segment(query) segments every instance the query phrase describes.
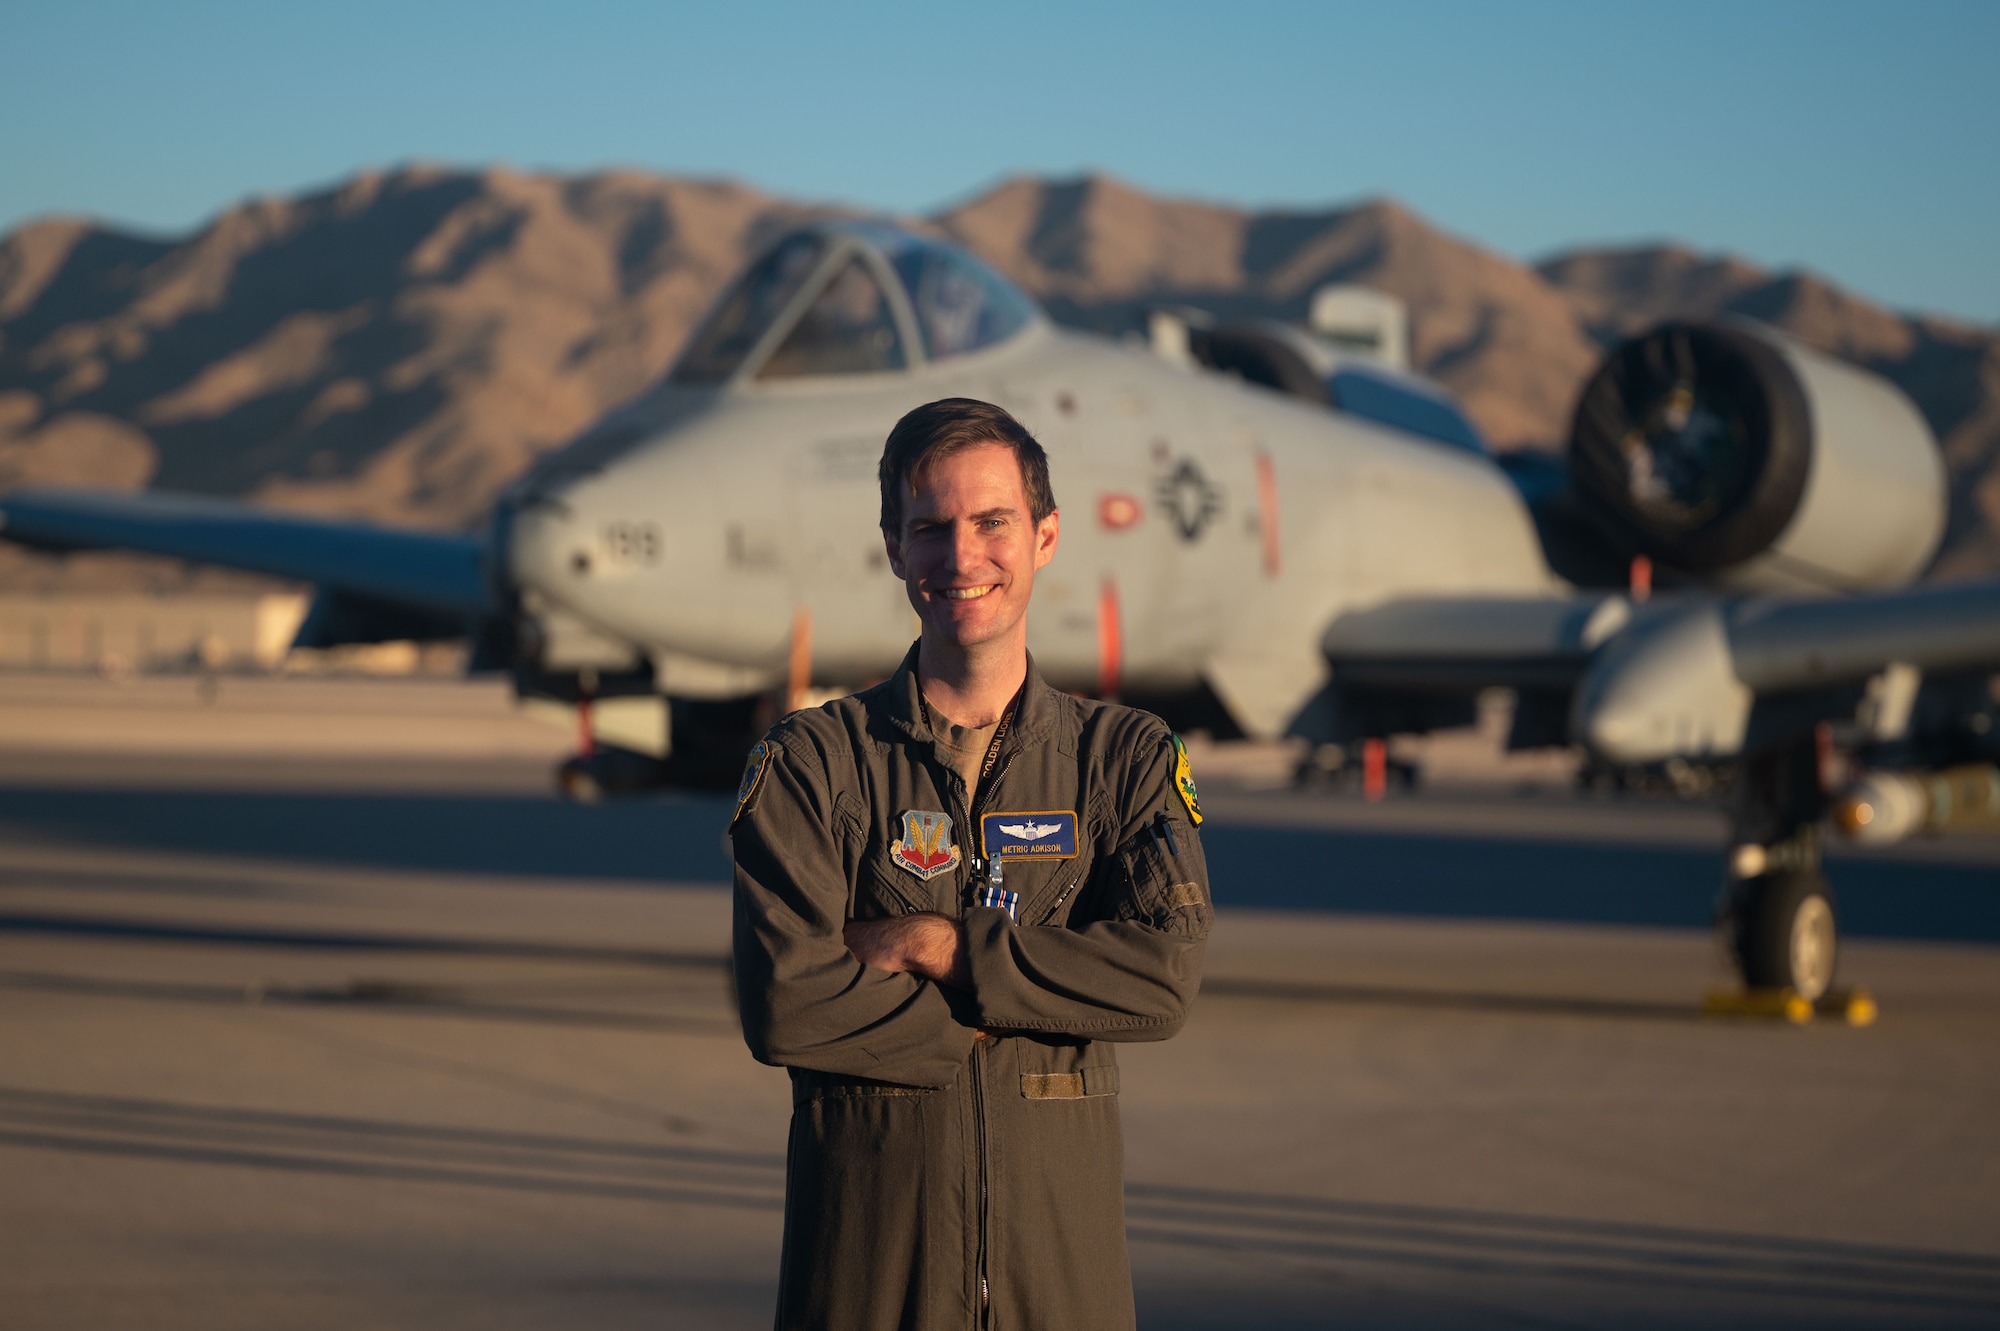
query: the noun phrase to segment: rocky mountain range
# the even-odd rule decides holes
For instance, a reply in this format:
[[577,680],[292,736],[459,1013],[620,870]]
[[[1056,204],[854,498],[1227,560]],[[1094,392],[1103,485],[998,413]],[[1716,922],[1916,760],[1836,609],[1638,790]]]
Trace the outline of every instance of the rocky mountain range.
[[[0,239],[0,489],[33,482],[150,486],[248,497],[281,507],[440,527],[469,525],[535,454],[562,441],[661,374],[719,288],[771,237],[805,217],[841,211],[736,185],[623,172],[567,176],[413,167],[358,176],[329,191],[244,203],[185,238],[153,239],[75,219],[37,221]],[[1062,322],[1118,331],[1158,302],[1300,319],[1315,288],[1331,280],[1377,286],[1409,303],[1414,364],[1452,389],[1497,448],[1560,448],[1577,391],[1607,343],[1665,317],[1746,313],[1885,374],[1912,395],[1941,439],[1953,478],[1951,527],[1935,575],[1962,576],[2000,568],[2000,331],[1895,313],[1820,279],[1668,247],[1579,251],[1530,267],[1447,233],[1390,200],[1320,211],[1260,212],[1150,195],[1106,176],[1069,180],[1011,179],[921,222],[959,239],[1036,294]],[[183,585],[196,576],[162,562],[106,556],[55,559],[0,552],[0,586]]]

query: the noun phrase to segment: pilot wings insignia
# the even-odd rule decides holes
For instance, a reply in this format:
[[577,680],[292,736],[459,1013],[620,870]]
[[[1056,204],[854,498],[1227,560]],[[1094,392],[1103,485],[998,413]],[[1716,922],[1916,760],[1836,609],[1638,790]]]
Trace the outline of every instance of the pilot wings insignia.
[[1062,829],[1063,824],[1059,823],[1037,823],[997,824],[1000,831],[1011,837],[1026,841],[1036,841]]

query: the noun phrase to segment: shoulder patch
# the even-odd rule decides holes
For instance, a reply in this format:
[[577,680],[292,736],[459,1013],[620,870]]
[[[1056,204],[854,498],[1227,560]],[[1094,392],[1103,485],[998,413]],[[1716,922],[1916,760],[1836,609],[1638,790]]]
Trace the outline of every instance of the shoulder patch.
[[770,756],[770,741],[760,741],[751,749],[737,792],[736,808],[731,820],[731,826],[740,818],[759,786]]
[[1191,772],[1191,765],[1185,745],[1179,735],[1170,733],[1169,737],[1175,756],[1175,788],[1186,808],[1193,824],[1198,827],[1203,820],[1196,788]]

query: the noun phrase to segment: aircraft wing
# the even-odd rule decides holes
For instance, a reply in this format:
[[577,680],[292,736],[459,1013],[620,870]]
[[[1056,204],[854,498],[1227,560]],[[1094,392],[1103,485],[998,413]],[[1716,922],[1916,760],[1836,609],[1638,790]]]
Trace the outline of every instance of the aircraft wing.
[[1837,598],[1757,597],[1726,601],[1701,596],[1658,603],[1603,649],[1577,688],[1572,718],[1577,738],[1605,757],[1634,763],[1762,750],[1824,721],[1864,720],[1879,740],[1901,738],[1918,688],[1924,682],[2000,671],[2000,579]]
[[1321,649],[1331,670],[1330,686],[1293,726],[1313,740],[1347,742],[1365,737],[1446,729],[1475,723],[1477,695],[1486,688],[1506,687],[1517,693],[1509,749],[1569,744],[1569,702],[1601,646],[1629,626],[1633,607],[1624,597],[1599,593],[1571,596],[1425,596],[1392,600],[1341,615],[1324,632]]
[[1952,671],[1985,666],[2000,668],[2000,579],[1913,588],[1890,593],[1838,599],[1754,599],[1731,609],[1728,635],[1737,672],[1749,686],[1762,691],[1813,686],[1822,682],[1859,679],[1894,663],[1930,671]]
[[[1517,711],[1515,744],[1582,742],[1601,756],[1622,762],[1730,755],[1768,739],[1773,699],[1823,698],[1823,720],[1842,708],[1852,715],[1855,689],[1891,668],[1922,676],[2000,669],[2000,579],[1841,598],[1666,596],[1636,605],[1621,597],[1529,598],[1411,598],[1340,616],[1328,629],[1322,644],[1333,673],[1342,737],[1370,733],[1373,719],[1408,719],[1410,699],[1464,698],[1484,687],[1511,686],[1540,705],[1526,723]],[[1815,707],[1786,709],[1787,726]]]
[[1395,600],[1340,616],[1324,634],[1323,649],[1344,685],[1406,691],[1448,692],[1465,687],[1568,685],[1584,672],[1595,649],[1630,623],[1632,605],[1622,597],[1599,595],[1570,597],[1426,597]]
[[368,524],[286,514],[213,498],[168,493],[46,488],[21,490],[0,497],[0,536],[30,547],[61,551],[115,549],[139,551],[314,583],[345,596],[469,621],[498,611],[497,599],[486,574],[483,541],[471,536],[389,529]]

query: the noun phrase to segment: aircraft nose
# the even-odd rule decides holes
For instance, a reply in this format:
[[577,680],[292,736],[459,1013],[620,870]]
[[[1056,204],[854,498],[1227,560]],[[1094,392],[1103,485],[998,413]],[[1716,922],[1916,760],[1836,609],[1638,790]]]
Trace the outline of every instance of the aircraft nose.
[[555,597],[591,571],[593,555],[586,531],[569,504],[556,497],[533,497],[508,509],[500,536],[504,544],[504,558],[516,584]]

